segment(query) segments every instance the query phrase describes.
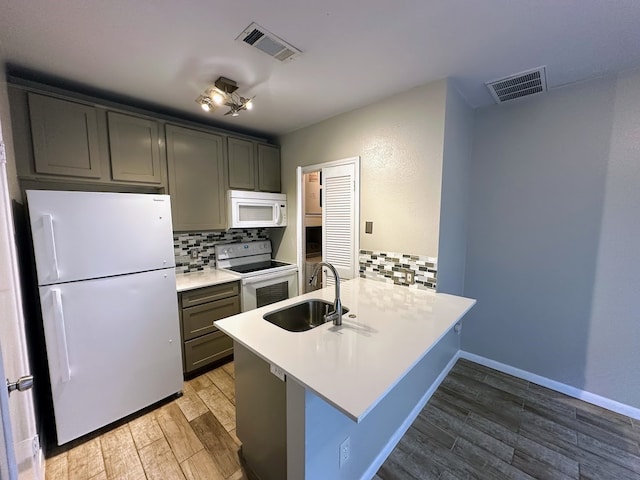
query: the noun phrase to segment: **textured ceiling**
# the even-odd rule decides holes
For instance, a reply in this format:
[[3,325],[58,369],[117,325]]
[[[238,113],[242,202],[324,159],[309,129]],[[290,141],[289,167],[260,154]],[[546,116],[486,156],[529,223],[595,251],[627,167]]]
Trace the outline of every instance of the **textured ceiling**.
[[[0,54],[7,63],[175,111],[235,127],[271,134],[285,133],[382,98],[445,77],[450,77],[473,108],[493,103],[484,83],[545,64],[549,88],[640,66],[640,1],[632,0],[376,0],[306,2],[287,0],[219,2],[208,0],[119,0],[101,1],[73,0],[0,0]],[[222,116],[224,110],[205,115],[193,100],[219,75],[237,80],[242,96],[256,95],[255,109],[234,118]],[[304,52],[302,56],[285,64],[234,40],[253,20]]]

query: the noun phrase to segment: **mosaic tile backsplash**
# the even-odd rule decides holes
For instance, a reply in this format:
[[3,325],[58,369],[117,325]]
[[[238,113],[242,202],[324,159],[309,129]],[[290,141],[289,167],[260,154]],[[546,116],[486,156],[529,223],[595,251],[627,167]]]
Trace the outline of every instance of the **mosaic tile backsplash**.
[[[218,244],[262,240],[269,240],[268,230],[264,228],[259,229],[235,229],[223,232],[204,232],[174,233],[174,250],[176,265],[176,273],[183,273],[203,270],[216,267],[216,261],[215,257],[214,246]],[[196,258],[191,257],[191,252],[195,252]]]
[[360,277],[367,278],[419,289],[435,289],[437,277],[437,257],[432,257],[390,252],[360,250],[359,257],[359,267]]

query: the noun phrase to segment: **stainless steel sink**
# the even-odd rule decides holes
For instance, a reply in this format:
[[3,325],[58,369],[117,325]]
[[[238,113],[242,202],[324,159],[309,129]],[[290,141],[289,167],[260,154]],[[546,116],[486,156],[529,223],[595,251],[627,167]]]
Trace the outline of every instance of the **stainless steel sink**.
[[[333,303],[318,299],[312,299],[288,306],[263,315],[265,320],[286,330],[294,332],[300,332],[309,330],[326,322],[325,317],[326,313],[333,311]],[[343,306],[342,308],[343,314],[347,313],[349,309]]]

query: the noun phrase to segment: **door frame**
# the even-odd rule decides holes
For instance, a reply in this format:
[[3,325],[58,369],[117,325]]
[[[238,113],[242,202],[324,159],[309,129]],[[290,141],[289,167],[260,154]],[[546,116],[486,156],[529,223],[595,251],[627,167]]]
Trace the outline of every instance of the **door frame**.
[[[13,443],[13,437],[9,407],[9,401],[8,390],[4,387],[5,383],[0,381],[0,478],[6,478],[9,480],[17,480],[18,476],[16,458]],[[6,379],[2,355],[2,346],[0,343],[0,380]]]
[[296,237],[297,262],[299,274],[298,277],[300,295],[305,291],[305,277],[304,272],[305,260],[302,255],[303,251],[304,229],[304,196],[303,192],[304,174],[316,171],[320,171],[324,168],[351,164],[354,165],[355,210],[354,215],[354,265],[353,278],[357,277],[359,267],[358,263],[360,244],[360,156],[355,156],[333,161],[305,166],[298,166],[296,169],[296,196],[297,194]]
[[[0,222],[2,222],[0,247],[3,258],[0,262],[8,269],[3,273],[2,292],[8,301],[3,303],[2,313],[4,322],[0,323],[0,337],[3,373],[0,379],[0,388],[6,389],[6,379],[13,381],[31,373],[20,282],[15,231],[7,174],[7,157],[12,154],[5,146],[3,126],[0,121]],[[4,447],[8,457],[7,461],[10,478],[39,480],[44,479],[43,455],[36,421],[33,390],[14,392],[3,407],[1,428],[7,432],[11,431],[12,438],[8,439],[12,444]],[[4,112],[0,111],[0,117],[4,118]],[[0,110],[5,106],[0,102]]]

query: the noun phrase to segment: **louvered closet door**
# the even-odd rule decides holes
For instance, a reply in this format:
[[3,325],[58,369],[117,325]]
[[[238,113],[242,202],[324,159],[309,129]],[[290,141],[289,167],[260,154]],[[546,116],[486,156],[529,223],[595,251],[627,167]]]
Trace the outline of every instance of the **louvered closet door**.
[[[322,168],[323,212],[323,260],[332,264],[337,270],[341,279],[350,279],[354,277],[356,257],[354,252],[355,220],[355,213],[356,203],[354,182],[355,178],[354,164]],[[324,269],[323,282],[325,286],[334,284],[333,276]]]

